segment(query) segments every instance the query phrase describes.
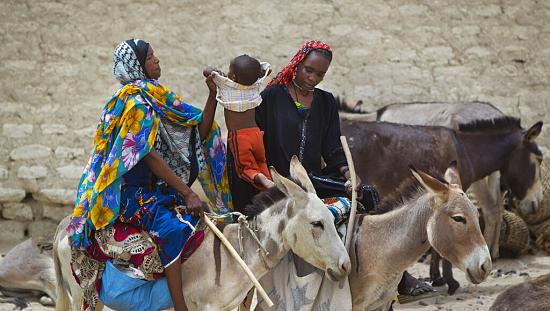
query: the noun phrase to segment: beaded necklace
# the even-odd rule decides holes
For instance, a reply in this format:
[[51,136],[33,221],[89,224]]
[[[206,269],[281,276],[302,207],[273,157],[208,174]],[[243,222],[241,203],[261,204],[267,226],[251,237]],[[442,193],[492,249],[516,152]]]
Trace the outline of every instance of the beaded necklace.
[[[305,117],[307,114],[310,108],[306,107],[299,101],[298,94],[296,88],[298,88],[301,90],[305,90],[305,89],[301,87],[293,80],[292,79],[293,84],[293,88],[295,93],[296,100],[294,102],[300,116]],[[309,92],[313,92],[313,90],[306,90]]]

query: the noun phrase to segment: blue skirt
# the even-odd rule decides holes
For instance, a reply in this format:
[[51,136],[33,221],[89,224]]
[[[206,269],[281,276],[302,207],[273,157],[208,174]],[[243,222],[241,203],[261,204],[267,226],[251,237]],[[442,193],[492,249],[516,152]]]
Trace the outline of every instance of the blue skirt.
[[123,185],[121,189],[121,208],[118,221],[130,224],[140,229],[147,231],[158,247],[160,258],[164,267],[168,266],[179,258],[186,242],[193,232],[190,225],[195,226],[200,219],[187,214],[181,214],[183,221],[179,220],[174,207],[186,205],[184,199],[178,194],[176,190],[162,182],[151,187],[150,181],[151,171],[147,165],[142,161],[125,175]]

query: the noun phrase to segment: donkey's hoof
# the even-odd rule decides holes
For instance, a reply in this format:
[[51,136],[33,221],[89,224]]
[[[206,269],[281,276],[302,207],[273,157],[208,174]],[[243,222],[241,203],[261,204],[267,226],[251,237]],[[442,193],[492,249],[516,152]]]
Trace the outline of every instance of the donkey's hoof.
[[441,277],[434,279],[432,282],[432,286],[436,286],[437,287],[445,285],[446,283],[445,279],[442,277]]
[[55,306],[55,303],[53,299],[47,296],[42,296],[39,300],[40,304],[44,305],[45,306]]
[[448,291],[447,291],[449,295],[453,295],[457,290],[460,286],[459,281],[458,283],[455,279],[451,280],[447,283],[448,285]]

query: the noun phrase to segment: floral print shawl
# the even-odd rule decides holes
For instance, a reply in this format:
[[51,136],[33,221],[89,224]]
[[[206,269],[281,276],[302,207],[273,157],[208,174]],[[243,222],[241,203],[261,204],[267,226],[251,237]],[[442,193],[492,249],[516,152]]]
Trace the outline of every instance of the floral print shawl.
[[[195,126],[202,121],[202,110],[185,103],[175,94],[155,80],[137,80],[123,86],[106,103],[95,134],[93,150],[79,183],[74,209],[68,231],[72,248],[85,249],[89,247],[91,233],[112,224],[119,214],[121,185],[122,177],[153,149],[159,126],[160,116],[178,125],[185,126]],[[202,143],[202,149],[197,154],[199,165],[199,179],[210,201],[209,204],[215,212],[224,213],[232,210],[232,205],[225,163],[226,151],[218,125],[214,122],[208,136]]]

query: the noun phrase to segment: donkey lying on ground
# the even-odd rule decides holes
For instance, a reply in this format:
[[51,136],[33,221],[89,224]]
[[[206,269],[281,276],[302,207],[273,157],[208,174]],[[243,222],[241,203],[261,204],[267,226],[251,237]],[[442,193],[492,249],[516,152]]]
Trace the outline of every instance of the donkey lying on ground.
[[41,303],[53,305],[56,298],[55,287],[55,274],[51,251],[51,242],[49,243],[37,238],[31,238],[13,247],[0,262],[0,290],[5,293],[21,298],[35,296],[40,296],[45,293],[50,298],[44,297],[40,299]]
[[[258,245],[249,234],[243,233],[244,260],[258,279],[272,269],[285,254],[290,250],[314,266],[324,271],[330,280],[340,280],[346,277],[350,270],[350,259],[336,231],[331,213],[325,208],[323,202],[313,193],[305,191],[293,182],[272,170],[272,176],[276,186],[256,196],[254,200],[258,214],[249,221],[268,254],[258,253]],[[207,232],[200,248],[182,265],[183,292],[189,310],[231,310],[239,305],[253,285],[245,276],[241,268],[225,248],[219,250],[220,258],[216,259],[213,255],[216,237],[212,232]],[[72,295],[72,310],[80,310],[81,290],[72,276],[70,266],[70,250],[65,230],[67,222],[63,222],[59,225],[54,244],[55,267],[58,278],[57,286],[58,298],[57,310],[68,310],[68,294]],[[306,172],[295,156],[291,161],[291,178],[313,189]],[[236,249],[239,249],[238,231],[240,224],[229,224],[224,229],[223,233]]]
[[[388,310],[403,272],[420,258],[431,246],[467,274],[467,279],[476,284],[482,282],[490,273],[492,266],[490,254],[479,227],[476,209],[463,192],[458,171],[454,165],[445,171],[445,182],[420,171],[412,170],[415,180],[411,180],[396,191],[397,198],[388,198],[381,203],[393,211],[380,215],[360,215],[356,222],[351,251],[352,269],[349,278],[354,310]],[[410,181],[418,181],[420,185],[414,183]]]
[[529,311],[550,310],[550,274],[546,274],[531,280],[509,287],[498,295],[490,309],[490,311],[514,311],[518,310],[525,311]]

